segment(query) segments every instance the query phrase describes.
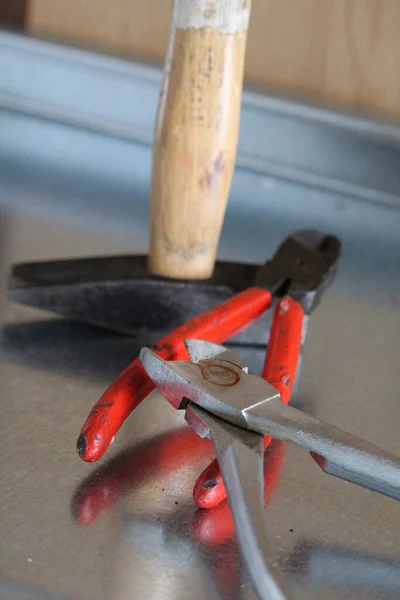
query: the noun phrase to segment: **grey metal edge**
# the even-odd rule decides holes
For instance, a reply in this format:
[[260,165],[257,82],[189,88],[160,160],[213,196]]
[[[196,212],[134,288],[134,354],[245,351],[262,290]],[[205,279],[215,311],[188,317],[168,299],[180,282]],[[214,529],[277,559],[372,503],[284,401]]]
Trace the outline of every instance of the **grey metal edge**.
[[[400,198],[400,128],[398,124],[342,113],[281,98],[245,91],[243,99],[237,167],[269,176],[389,205],[397,205]],[[161,69],[0,30],[0,116],[12,115],[13,124],[19,119],[36,119],[111,137],[124,143],[151,145],[161,77]],[[12,138],[18,148],[22,129],[10,124],[5,133],[4,126],[0,132],[0,155],[2,132],[9,137],[2,142],[9,143]]]

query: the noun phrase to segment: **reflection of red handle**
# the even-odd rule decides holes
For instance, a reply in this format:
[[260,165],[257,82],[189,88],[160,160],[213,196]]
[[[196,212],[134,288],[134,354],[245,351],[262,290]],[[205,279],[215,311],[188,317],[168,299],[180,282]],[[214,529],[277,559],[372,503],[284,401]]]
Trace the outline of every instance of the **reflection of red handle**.
[[[81,526],[93,525],[101,515],[112,507],[122,495],[135,490],[158,474],[164,477],[177,471],[188,462],[202,461],[212,453],[212,442],[199,438],[192,429],[185,427],[161,435],[141,443],[120,454],[90,475],[79,485],[72,498],[71,505],[74,517]],[[197,541],[210,546],[220,545],[228,541],[234,533],[234,524],[228,503],[224,502],[209,511],[198,511],[191,524],[191,528]],[[274,440],[265,456],[264,463],[264,501],[268,502],[278,482],[284,458],[284,444],[278,440]]]
[[134,490],[157,474],[165,476],[178,470],[188,463],[203,461],[209,457],[212,451],[212,445],[211,441],[201,439],[193,430],[186,426],[175,431],[164,433],[157,438],[153,438],[131,448],[115,457],[93,473],[81,483],[75,492],[71,503],[74,516],[80,525],[89,525],[95,522],[100,515],[112,507],[123,494],[130,490]]
[[[288,405],[296,374],[301,348],[304,312],[302,306],[296,301],[287,296],[280,299],[276,308],[272,324],[267,354],[263,370],[262,377],[278,390],[284,403]],[[194,487],[193,496],[196,503],[200,508],[212,508],[226,498],[226,492],[216,458],[203,472],[198,479]],[[265,435],[264,448],[268,447],[272,438]]]
[[[108,388],[93,408],[82,429],[77,442],[77,451],[83,460],[93,462],[102,457],[113,437],[130,414],[155,387],[137,358],[126,368]],[[180,360],[188,358],[184,342],[186,338],[203,339],[220,344],[238,332],[245,326],[260,316],[270,306],[272,299],[271,292],[258,288],[250,288],[214,308],[199,315],[165,336],[152,349],[166,360]]]
[[[227,500],[214,507],[209,510],[203,511],[198,511],[195,518],[192,523],[192,530],[196,539],[200,542],[212,547],[226,542],[234,534],[235,528],[232,515]],[[264,500],[267,504],[275,489],[278,482],[284,459],[284,443],[279,440],[274,440],[265,456],[264,463]]]

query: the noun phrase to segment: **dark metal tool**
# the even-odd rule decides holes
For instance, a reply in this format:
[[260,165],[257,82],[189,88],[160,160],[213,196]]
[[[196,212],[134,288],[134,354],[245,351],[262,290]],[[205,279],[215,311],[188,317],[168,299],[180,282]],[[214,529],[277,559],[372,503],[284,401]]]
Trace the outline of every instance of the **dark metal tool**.
[[[310,290],[315,288],[318,292],[309,291],[307,301],[312,302],[314,294],[322,294],[323,286],[310,278],[324,275],[327,286],[330,280],[321,268],[321,260],[311,255],[323,236],[320,232],[315,239],[316,231],[302,231],[287,238],[280,251],[279,262],[267,263],[268,268],[260,269],[260,265],[228,262],[216,262],[212,278],[205,280],[166,279],[152,274],[147,270],[147,256],[127,255],[25,263],[13,265],[8,284],[8,297],[11,301],[58,314],[65,317],[127,335],[141,335],[159,338],[188,320],[256,284],[269,289],[275,294],[292,280],[291,293],[294,297],[302,292],[305,284]],[[264,345],[268,339],[268,331],[264,328],[248,326],[237,334],[234,339],[239,342]],[[324,256],[336,256],[332,267],[334,272],[340,250],[338,239],[328,235],[323,243],[332,244],[331,248],[325,247]],[[298,287],[298,292],[294,287],[294,281]]]
[[264,435],[295,443],[308,449],[321,468],[328,473],[391,497],[400,501],[400,458],[346,432],[340,430],[282,402],[278,390],[261,377],[249,373],[238,355],[225,347],[199,340],[186,340],[187,348],[192,361],[166,361],[148,348],[142,349],[140,356],[143,365],[155,385],[174,408],[185,410],[185,419],[199,436],[210,438],[213,442],[230,504],[241,549],[259,597],[264,600],[282,600],[291,598],[277,566],[265,532],[263,500],[263,461]]
[[[149,273],[145,256],[122,256],[61,260],[19,264],[13,266],[8,287],[8,296],[11,301],[34,307],[123,334],[144,336],[157,339],[199,314],[228,299],[254,284],[260,265],[223,262],[217,262],[212,277],[206,281],[167,279]],[[250,327],[236,337],[238,341],[254,344],[265,344],[268,338],[266,328]]]

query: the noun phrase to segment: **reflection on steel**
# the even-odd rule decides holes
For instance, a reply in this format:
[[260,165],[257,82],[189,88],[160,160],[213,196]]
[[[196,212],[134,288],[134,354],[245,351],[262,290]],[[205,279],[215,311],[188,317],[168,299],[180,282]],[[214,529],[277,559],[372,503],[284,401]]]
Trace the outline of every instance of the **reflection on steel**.
[[[235,534],[235,528],[229,506],[226,502],[211,510],[195,512],[190,523],[190,537],[185,527],[177,536],[174,523],[182,521],[179,508],[175,505],[173,515],[169,514],[155,521],[150,515],[140,515],[128,514],[123,517],[124,534],[144,553],[162,560],[164,565],[186,567],[193,562],[193,553],[203,563],[217,589],[217,598],[244,599],[248,597],[240,588],[242,569]],[[201,439],[189,428],[181,428],[138,444],[123,452],[87,477],[76,489],[71,502],[71,508],[75,520],[81,527],[88,527],[107,513],[129,492],[136,494],[156,476],[176,477],[188,463],[195,464],[209,457],[212,447],[210,441]],[[275,489],[283,463],[284,446],[281,442],[275,440],[263,459],[264,483],[263,502],[267,503]],[[199,543],[203,551],[199,553]]]
[[104,513],[108,511],[121,497],[129,491],[136,490],[150,481],[156,476],[172,475],[177,471],[182,468],[188,463],[193,464],[209,458],[212,448],[211,443],[200,439],[190,428],[184,427],[161,435],[134,446],[130,449],[114,458],[83,480],[75,491],[71,501],[71,509],[76,521],[83,526],[92,524]]
[[3,600],[74,600],[70,598],[65,597],[40,588],[23,585],[16,581],[8,579],[0,579],[0,598]]
[[10,236],[10,223],[11,223],[9,214],[4,211],[0,205],[0,346],[2,343],[2,332],[6,299],[6,292],[8,269],[8,248]]
[[290,572],[297,577],[308,579],[314,585],[323,588],[339,587],[357,592],[362,587],[366,590],[367,594],[374,598],[389,594],[397,595],[400,589],[400,563],[395,560],[391,560],[382,556],[372,555],[335,546],[331,546],[318,542],[313,542],[304,540],[297,544],[289,561]]

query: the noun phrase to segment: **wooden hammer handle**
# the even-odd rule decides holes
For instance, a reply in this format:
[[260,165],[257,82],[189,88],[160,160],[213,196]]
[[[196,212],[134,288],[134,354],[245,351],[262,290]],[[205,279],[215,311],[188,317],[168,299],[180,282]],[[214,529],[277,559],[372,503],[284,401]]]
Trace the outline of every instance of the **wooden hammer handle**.
[[154,139],[151,196],[151,234],[149,268],[156,273],[170,278],[205,279],[212,274],[235,163],[243,82],[243,72],[247,30],[250,13],[250,0],[175,0]]

